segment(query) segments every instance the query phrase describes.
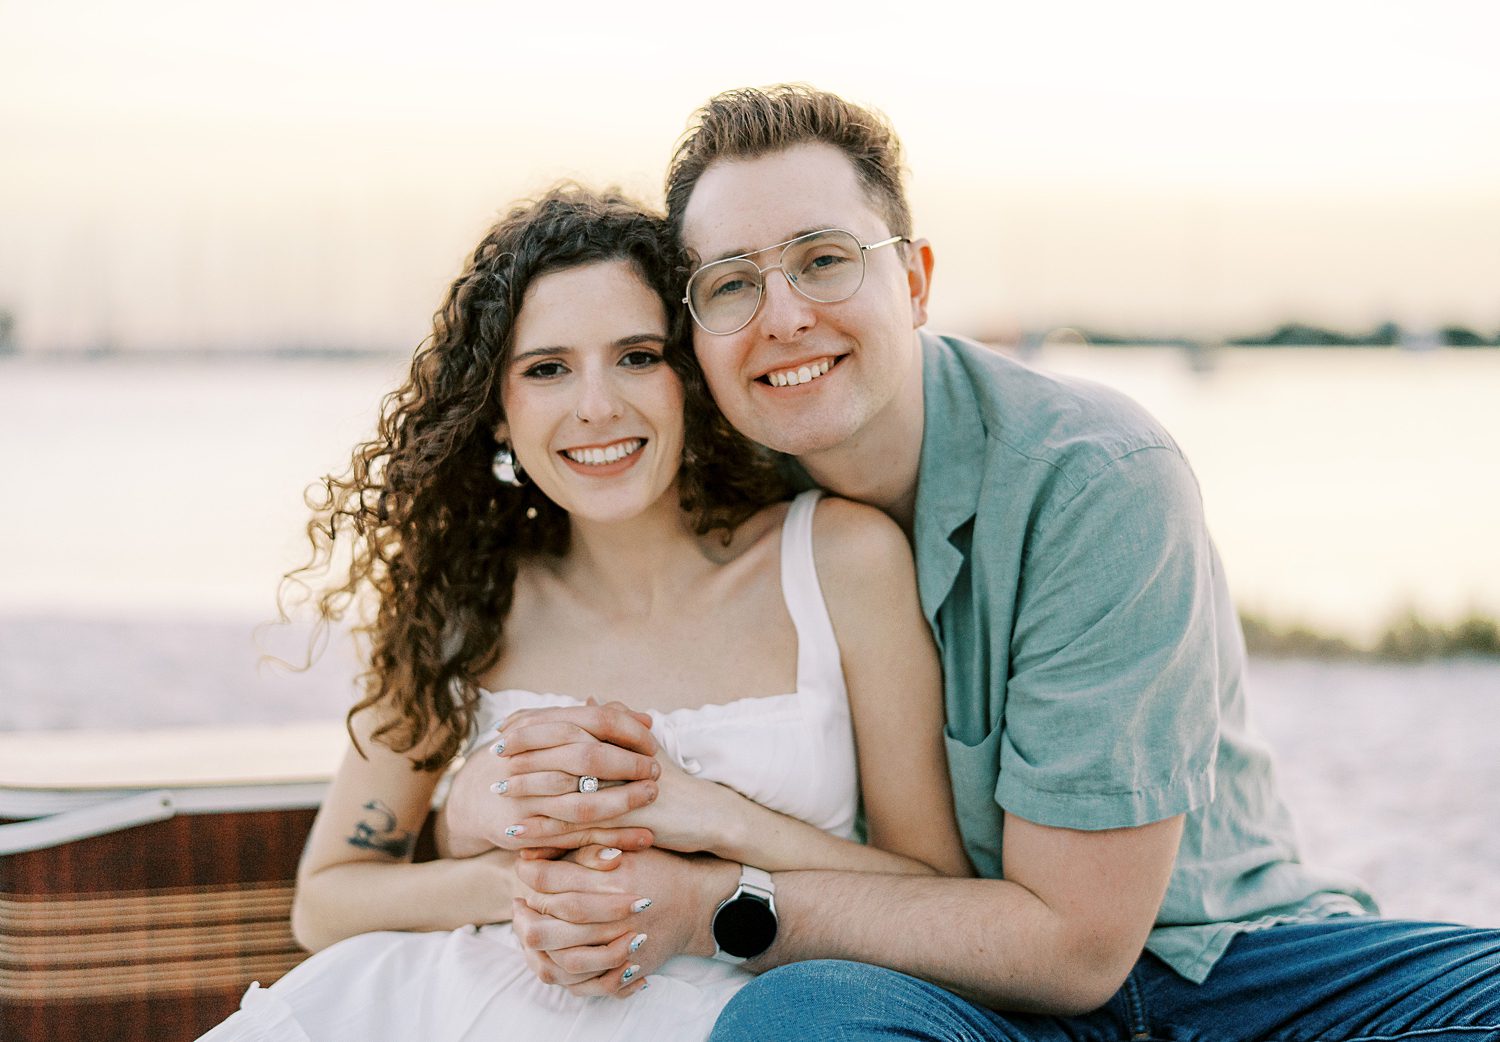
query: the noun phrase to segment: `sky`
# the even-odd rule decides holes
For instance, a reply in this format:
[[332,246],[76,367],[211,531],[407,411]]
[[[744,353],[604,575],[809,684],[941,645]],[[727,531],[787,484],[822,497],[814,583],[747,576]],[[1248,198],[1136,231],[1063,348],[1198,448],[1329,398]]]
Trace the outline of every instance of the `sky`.
[[692,109],[721,88],[792,80],[808,82],[885,111],[905,141],[916,224],[937,252],[933,326],[998,337],[1060,325],[1211,336],[1244,333],[1293,319],[1358,329],[1381,321],[1500,328],[1500,5],[1481,0],[1310,0],[1223,5],[1184,2],[991,4],[981,13],[951,2],[772,5],[430,3],[422,5],[298,0],[212,3],[0,2],[0,308],[14,313],[23,349],[111,347],[412,347],[466,253],[505,204],[563,176],[617,184],[657,204],[666,160]]

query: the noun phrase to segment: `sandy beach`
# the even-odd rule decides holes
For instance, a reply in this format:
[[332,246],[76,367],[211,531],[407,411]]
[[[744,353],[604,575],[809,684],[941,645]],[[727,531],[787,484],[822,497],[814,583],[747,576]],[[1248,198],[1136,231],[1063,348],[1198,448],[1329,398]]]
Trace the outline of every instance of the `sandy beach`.
[[[1282,789],[1300,827],[1306,859],[1354,872],[1369,885],[1388,914],[1500,926],[1500,725],[1500,659],[1459,659],[1412,665],[1256,659],[1250,673],[1253,717],[1276,754]],[[0,730],[116,729],[124,742],[132,729],[338,719],[348,704],[357,670],[351,649],[335,642],[309,672],[293,673],[261,662],[252,623],[169,619],[118,621],[0,617]],[[305,648],[305,634],[274,626],[260,635],[261,647],[293,659]]]

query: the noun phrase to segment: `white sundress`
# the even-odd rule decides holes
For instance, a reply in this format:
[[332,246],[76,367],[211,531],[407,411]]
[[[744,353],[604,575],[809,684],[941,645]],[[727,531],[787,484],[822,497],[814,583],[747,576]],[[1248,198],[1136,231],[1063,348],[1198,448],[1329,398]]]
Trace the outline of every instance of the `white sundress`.
[[[721,1009],[752,974],[723,962],[696,956],[674,957],[649,978],[650,987],[627,999],[575,997],[562,988],[541,983],[529,970],[508,923],[438,932],[380,932],[351,937],[309,958],[270,988],[252,985],[235,1014],[202,1037],[207,1042],[236,1039],[314,1042],[424,1039],[437,1042],[522,1040],[696,1042],[706,1039]],[[784,521],[780,554],[783,597],[797,633],[797,691],[652,714],[652,732],[665,751],[684,771],[728,786],[766,806],[846,838],[853,837],[858,795],[852,728],[838,647],[814,568],[811,522],[819,493],[811,490],[796,497]],[[517,690],[485,693],[474,747],[517,709],[582,704],[571,697]]]

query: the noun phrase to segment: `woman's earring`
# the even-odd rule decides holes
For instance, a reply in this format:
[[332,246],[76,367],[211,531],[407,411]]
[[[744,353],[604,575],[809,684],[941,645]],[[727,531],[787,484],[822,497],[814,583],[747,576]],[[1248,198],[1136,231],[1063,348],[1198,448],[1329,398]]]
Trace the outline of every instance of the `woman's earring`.
[[492,471],[497,481],[510,487],[517,488],[525,484],[524,472],[514,456],[509,443],[501,442],[499,447],[493,458]]

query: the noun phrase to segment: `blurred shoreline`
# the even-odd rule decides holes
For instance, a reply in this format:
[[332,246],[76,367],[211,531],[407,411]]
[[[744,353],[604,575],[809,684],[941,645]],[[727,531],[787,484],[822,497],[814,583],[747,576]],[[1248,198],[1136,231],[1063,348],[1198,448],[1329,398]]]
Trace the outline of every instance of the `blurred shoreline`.
[[[1446,342],[1428,333],[1394,341],[1347,339],[1287,341],[1235,338],[1196,339],[1177,336],[1138,338],[1109,335],[1097,336],[1063,328],[1011,338],[964,334],[992,348],[1033,361],[1045,356],[1050,347],[1087,348],[1103,352],[1137,348],[1165,348],[1179,350],[1194,370],[1211,367],[1215,354],[1230,349],[1285,352],[1334,349],[1374,353],[1481,352],[1500,349],[1500,333],[1490,342]],[[282,346],[125,348],[101,345],[87,348],[0,349],[0,365],[65,365],[108,363],[283,363],[303,360],[320,362],[393,360],[411,357],[412,348],[290,345]]]
[[1239,612],[1248,652],[1270,658],[1296,658],[1322,660],[1356,660],[1398,662],[1418,662],[1441,658],[1471,656],[1489,657],[1500,663],[1500,620],[1475,611],[1449,623],[1425,617],[1413,610],[1403,611],[1370,640],[1358,641],[1346,634],[1316,628],[1305,623],[1278,619],[1243,610]]

